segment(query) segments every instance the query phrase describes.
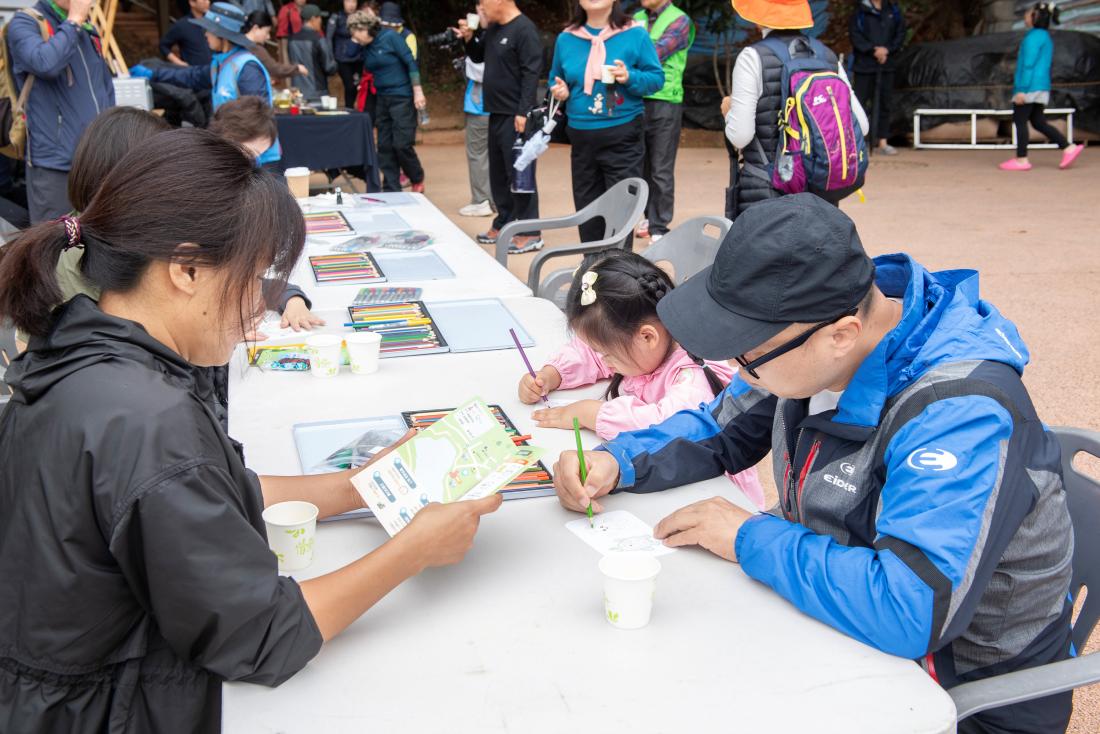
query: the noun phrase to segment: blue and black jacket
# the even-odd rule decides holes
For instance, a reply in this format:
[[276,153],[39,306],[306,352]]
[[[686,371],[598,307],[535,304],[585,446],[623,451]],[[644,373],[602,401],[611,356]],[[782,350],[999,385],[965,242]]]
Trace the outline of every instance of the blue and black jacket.
[[[878,288],[904,304],[900,322],[862,363],[834,409],[810,415],[807,400],[780,400],[737,379],[709,405],[679,413],[649,429],[623,434],[602,447],[617,458],[621,470],[620,491],[654,492],[751,467],[772,451],[779,506],[749,520],[732,540],[744,572],[768,585],[806,613],[880,650],[918,660],[945,686],[1064,658],[1071,654],[1068,591],[1074,540],[1062,482],[1059,445],[1039,420],[1020,377],[1029,355],[1014,325],[978,295],[978,274],[970,269],[930,273],[904,254],[876,258]],[[1025,731],[1053,731],[1069,717],[1068,695],[1049,706],[1030,706]]]

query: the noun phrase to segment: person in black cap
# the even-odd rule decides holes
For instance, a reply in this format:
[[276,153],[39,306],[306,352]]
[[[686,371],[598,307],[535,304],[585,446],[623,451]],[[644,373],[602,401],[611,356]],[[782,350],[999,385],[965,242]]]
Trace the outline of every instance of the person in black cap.
[[305,66],[309,73],[305,75],[297,74],[292,77],[291,84],[300,90],[308,101],[316,103],[329,92],[327,76],[337,73],[338,67],[328,40],[322,33],[322,11],[316,4],[305,4],[300,10],[302,25],[301,30],[291,35],[288,40],[289,63]]
[[[669,546],[699,545],[732,562],[812,616],[869,645],[920,662],[944,687],[1067,658],[1071,655],[1069,589],[1073,543],[1056,438],[1043,427],[1021,378],[1029,354],[1015,326],[978,295],[978,274],[970,269],[931,273],[904,253],[869,258],[849,217],[813,194],[798,194],[760,203],[739,215],[711,266],[662,298],[657,313],[675,341],[697,358],[730,360],[741,372],[709,406],[682,412],[648,429],[626,433],[585,455],[588,481],[581,485],[577,452],[563,452],[553,471],[558,498],[566,508],[581,511],[612,491],[653,492],[743,470],[772,453],[779,503],[770,513],[754,515],[719,497],[675,511],[654,532]],[[977,714],[960,723],[959,732],[1053,732],[1065,730],[1071,710],[1070,692]]]

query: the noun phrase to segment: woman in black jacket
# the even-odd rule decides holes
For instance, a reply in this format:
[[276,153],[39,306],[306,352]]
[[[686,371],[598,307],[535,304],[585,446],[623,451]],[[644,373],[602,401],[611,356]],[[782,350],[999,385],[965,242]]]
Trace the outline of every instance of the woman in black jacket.
[[906,34],[905,18],[895,0],[857,0],[857,6],[850,19],[849,29],[853,52],[853,89],[868,115],[872,140],[877,140],[877,151],[889,155],[896,155],[898,151],[887,143],[890,131],[891,102],[896,66],[896,56],[904,45]]
[[[284,183],[256,166],[240,148],[203,130],[167,131],[139,144],[113,169],[81,216],[38,225],[0,251],[0,314],[32,335],[28,350],[12,363],[6,378],[15,392],[0,418],[0,599],[0,728],[14,732],[177,732],[218,731],[222,680],[240,680],[276,686],[299,670],[334,636],[401,582],[429,566],[457,562],[471,545],[480,514],[496,509],[500,498],[425,507],[406,529],[365,557],[335,572],[299,584],[278,574],[261,516],[264,506],[293,498],[317,504],[322,517],[363,506],[350,480],[354,470],[317,477],[258,477],[244,467],[241,446],[228,438],[218,420],[205,367],[224,364],[264,309],[259,277],[272,271],[283,283],[304,247],[304,222]],[[60,307],[54,267],[62,251],[83,247],[82,274],[102,294],[98,303],[80,294]]]

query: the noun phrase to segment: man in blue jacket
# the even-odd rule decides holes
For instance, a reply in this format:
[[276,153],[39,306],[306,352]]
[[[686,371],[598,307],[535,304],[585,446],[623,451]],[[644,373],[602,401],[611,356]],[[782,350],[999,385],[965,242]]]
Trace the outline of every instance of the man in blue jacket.
[[[1040,421],[1020,377],[1028,354],[1015,326],[979,296],[977,272],[964,270],[930,273],[905,254],[868,258],[852,223],[839,209],[808,193],[763,202],[739,215],[711,266],[659,301],[660,318],[683,349],[703,359],[729,359],[741,366],[740,376],[710,404],[619,437],[585,456],[591,467],[582,487],[576,452],[564,452],[553,474],[562,505],[578,511],[612,491],[655,492],[752,467],[771,450],[780,503],[768,514],[751,514],[717,497],[683,508],[660,522],[654,534],[671,546],[698,545],[732,562],[814,617],[884,652],[915,659],[944,687],[1070,657],[1070,584],[1073,535],[1061,476],[1059,444]],[[1068,693],[977,714],[961,723],[959,732],[1057,732],[1066,729],[1072,700]]]
[[99,113],[116,104],[111,72],[103,59],[101,41],[96,30],[88,21],[92,0],[39,0],[32,11],[44,17],[49,28],[48,38],[44,40],[36,17],[25,12],[15,13],[8,30],[8,48],[18,90],[34,79],[26,104],[27,135],[26,174],[28,206],[32,223],[56,218],[71,211],[67,193],[67,179],[76,146],[85,128]]

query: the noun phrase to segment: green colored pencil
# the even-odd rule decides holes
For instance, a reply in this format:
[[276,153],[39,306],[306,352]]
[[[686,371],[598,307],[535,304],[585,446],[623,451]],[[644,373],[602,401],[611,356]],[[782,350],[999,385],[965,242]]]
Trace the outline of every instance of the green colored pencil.
[[[583,486],[587,480],[587,472],[582,443],[578,418],[574,417],[573,424],[579,461],[580,477]],[[590,522],[590,527],[594,527],[594,518],[591,500],[586,508],[586,514]]]

